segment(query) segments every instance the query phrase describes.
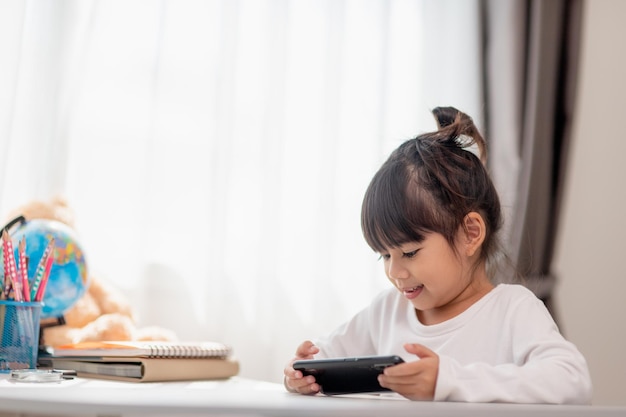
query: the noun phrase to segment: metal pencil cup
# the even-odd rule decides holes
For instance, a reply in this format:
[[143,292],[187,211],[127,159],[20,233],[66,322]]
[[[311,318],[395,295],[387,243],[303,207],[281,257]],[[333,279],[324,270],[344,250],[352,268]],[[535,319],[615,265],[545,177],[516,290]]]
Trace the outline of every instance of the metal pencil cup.
[[40,320],[41,311],[43,303],[39,302],[0,301],[0,372],[6,373],[16,369],[27,369],[36,368],[39,344]]

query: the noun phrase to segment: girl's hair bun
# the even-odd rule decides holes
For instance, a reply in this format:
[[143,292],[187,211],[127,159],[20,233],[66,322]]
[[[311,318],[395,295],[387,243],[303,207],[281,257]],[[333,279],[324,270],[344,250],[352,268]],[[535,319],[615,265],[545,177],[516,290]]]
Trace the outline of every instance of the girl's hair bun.
[[436,135],[436,140],[441,143],[448,146],[464,148],[469,148],[475,145],[478,147],[477,157],[486,165],[487,153],[486,143],[474,123],[472,118],[466,114],[453,107],[436,107],[432,112],[437,122],[438,128]]
[[462,113],[454,107],[437,107],[432,110],[437,122],[439,129],[446,127],[453,124]]

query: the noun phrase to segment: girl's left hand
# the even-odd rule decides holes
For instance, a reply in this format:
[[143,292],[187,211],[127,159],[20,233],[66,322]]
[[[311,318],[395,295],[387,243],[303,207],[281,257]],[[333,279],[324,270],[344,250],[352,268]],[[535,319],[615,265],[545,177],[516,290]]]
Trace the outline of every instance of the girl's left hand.
[[405,344],[404,348],[408,352],[417,355],[419,360],[405,363],[386,368],[383,373],[378,378],[380,385],[398,393],[411,400],[433,400],[434,397],[439,365],[439,357],[435,352],[420,344]]

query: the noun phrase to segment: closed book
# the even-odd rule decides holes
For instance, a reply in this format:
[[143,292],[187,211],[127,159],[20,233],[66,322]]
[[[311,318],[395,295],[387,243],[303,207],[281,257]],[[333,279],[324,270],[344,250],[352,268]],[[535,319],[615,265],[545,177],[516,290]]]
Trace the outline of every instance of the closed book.
[[158,358],[226,358],[232,353],[230,346],[219,342],[208,341],[194,342],[143,341],[102,341],[100,342],[84,342],[55,346],[47,349],[50,356],[59,357],[135,357]]
[[79,377],[88,377],[135,382],[152,382],[224,379],[237,375],[239,371],[239,362],[233,358],[158,358],[136,357],[91,357],[73,358],[53,357],[47,356],[39,359],[40,366],[58,369],[74,369]]

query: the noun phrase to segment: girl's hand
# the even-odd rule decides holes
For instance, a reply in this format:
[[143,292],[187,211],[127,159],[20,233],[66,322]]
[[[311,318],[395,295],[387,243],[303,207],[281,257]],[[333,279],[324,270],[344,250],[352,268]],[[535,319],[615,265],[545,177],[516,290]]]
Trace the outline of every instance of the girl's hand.
[[418,344],[406,344],[404,347],[407,352],[414,354],[419,357],[419,360],[396,365],[385,369],[383,374],[378,377],[380,385],[398,393],[411,400],[433,400],[434,397],[439,365],[439,356],[434,352],[422,345]]
[[320,386],[315,381],[315,377],[311,375],[307,376],[303,376],[302,372],[296,371],[293,367],[293,362],[297,360],[313,359],[315,354],[319,352],[319,349],[310,341],[305,341],[296,349],[296,355],[287,365],[284,370],[284,384],[287,390],[291,392],[295,392],[303,394],[317,394],[320,390]]

